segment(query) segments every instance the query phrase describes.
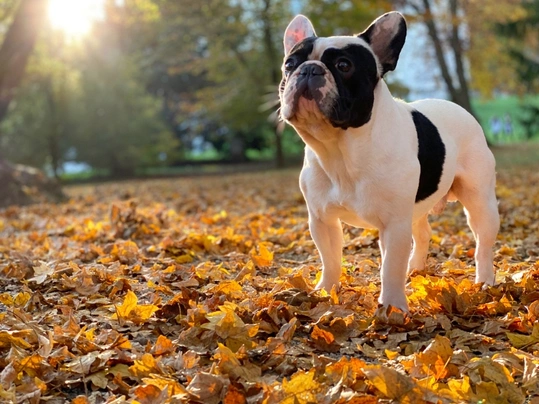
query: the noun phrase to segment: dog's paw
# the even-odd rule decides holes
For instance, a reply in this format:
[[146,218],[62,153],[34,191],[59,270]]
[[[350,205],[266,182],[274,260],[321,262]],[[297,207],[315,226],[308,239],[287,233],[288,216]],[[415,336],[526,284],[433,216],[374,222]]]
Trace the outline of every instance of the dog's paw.
[[493,273],[491,274],[486,275],[488,276],[480,276],[478,273],[476,276],[475,283],[483,283],[484,288],[488,287],[493,286],[496,284],[495,274]]
[[324,289],[326,292],[330,293],[333,287],[335,287],[337,291],[339,290],[340,286],[340,284],[339,283],[329,282],[321,280],[320,280],[316,286],[315,285],[315,290],[320,290]]
[[394,296],[384,297],[380,296],[378,300],[379,304],[383,307],[387,307],[392,306],[399,309],[405,313],[409,313],[409,308],[407,300],[405,295],[401,295],[403,296]]

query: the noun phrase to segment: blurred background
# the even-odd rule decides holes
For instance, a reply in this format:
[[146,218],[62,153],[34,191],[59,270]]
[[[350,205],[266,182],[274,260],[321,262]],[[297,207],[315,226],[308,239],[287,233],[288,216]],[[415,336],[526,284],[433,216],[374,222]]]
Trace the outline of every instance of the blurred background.
[[311,18],[319,36],[360,33],[378,15],[395,8],[406,15],[410,31],[396,71],[386,76],[395,96],[408,100],[430,97],[450,98],[472,112],[481,122],[491,146],[517,149],[510,159],[526,159],[525,152],[536,151],[531,158],[539,156],[539,0],[221,0],[0,0],[0,205],[21,202],[36,183],[50,184],[48,177],[67,182],[113,178],[127,178],[205,172],[219,172],[238,165],[263,168],[282,167],[302,160],[303,144],[290,128],[284,128],[275,117],[282,51],[282,34],[292,16],[301,12]]

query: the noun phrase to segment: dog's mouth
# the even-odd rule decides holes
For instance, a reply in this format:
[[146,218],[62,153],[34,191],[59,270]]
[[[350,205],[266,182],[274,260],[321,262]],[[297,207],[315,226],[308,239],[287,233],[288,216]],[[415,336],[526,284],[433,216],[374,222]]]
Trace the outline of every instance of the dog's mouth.
[[325,83],[316,83],[306,80],[297,80],[286,87],[282,100],[282,106],[281,111],[282,117],[286,120],[293,120],[298,114],[307,113],[321,113],[320,103],[324,97],[321,89]]
[[325,116],[325,111],[331,109],[330,105],[336,95],[335,87],[330,73],[323,67],[319,64],[310,63],[298,69],[298,71],[289,77],[288,82],[285,86],[281,95],[281,116],[287,121],[300,119],[305,115],[312,119],[314,114],[315,117],[321,117]]

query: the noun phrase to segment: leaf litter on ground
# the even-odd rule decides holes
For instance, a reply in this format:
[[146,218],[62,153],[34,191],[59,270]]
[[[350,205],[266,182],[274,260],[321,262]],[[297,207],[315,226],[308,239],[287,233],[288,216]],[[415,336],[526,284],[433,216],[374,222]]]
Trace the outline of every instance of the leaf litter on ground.
[[27,403],[378,403],[510,403],[539,402],[539,173],[529,170],[500,172],[497,189],[502,225],[494,251],[498,285],[489,288],[474,284],[474,242],[459,204],[450,204],[440,216],[431,217],[433,232],[426,271],[411,273],[407,287],[411,313],[378,307],[380,254],[377,245],[377,232],[345,226],[341,289],[327,292],[314,291],[320,265],[318,254],[308,231],[306,208],[297,185],[298,172],[286,171],[213,177],[152,180],[70,187],[67,204],[8,208],[0,213],[0,402]]

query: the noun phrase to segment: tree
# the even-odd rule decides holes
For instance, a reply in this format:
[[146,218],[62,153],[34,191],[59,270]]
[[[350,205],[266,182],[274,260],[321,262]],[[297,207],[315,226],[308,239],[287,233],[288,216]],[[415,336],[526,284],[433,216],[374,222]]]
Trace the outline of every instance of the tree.
[[[138,168],[165,163],[170,159],[178,145],[171,133],[165,126],[160,113],[160,103],[158,99],[147,92],[145,79],[141,71],[137,52],[142,43],[136,44],[129,35],[129,28],[137,26],[134,22],[128,26],[116,20],[118,9],[109,9],[106,19],[99,25],[79,56],[76,64],[80,72],[80,97],[76,104],[76,129],[73,141],[77,161],[85,162],[97,169],[105,169],[112,175],[117,177],[132,176]],[[126,2],[126,7],[130,6],[131,2]],[[122,17],[129,17],[128,12]]]
[[433,0],[398,0],[394,2],[404,9],[412,11],[414,18],[424,24],[434,49],[437,63],[448,93],[451,100],[460,105],[473,114],[467,74],[465,65],[466,39],[463,34],[465,30],[465,20],[462,16],[458,0],[447,0],[440,2]]
[[[43,26],[46,16],[47,0],[21,0],[15,9],[13,17],[0,48],[0,122],[4,119],[17,90],[23,78],[29,58],[34,48],[39,33]],[[40,197],[48,196],[52,199],[58,200],[63,196],[57,184],[51,182],[41,173],[22,167],[13,167],[4,157],[0,151],[0,206],[19,203],[29,203],[35,200],[35,196]],[[26,190],[33,189],[31,193]]]
[[22,81],[15,98],[16,101],[2,123],[2,137],[0,141],[3,150],[8,153],[12,162],[49,168],[55,177],[59,177],[65,154],[69,147],[69,135],[71,128],[76,125],[73,121],[72,106],[77,95],[79,72],[71,66],[67,59],[68,50],[65,45],[63,36],[46,27],[37,43],[33,54],[29,61],[25,77]]
[[0,121],[5,117],[9,106],[22,79],[25,71],[28,60],[34,48],[38,34],[43,27],[47,9],[48,0],[21,0],[0,48]]
[[505,45],[493,34],[497,24],[515,21],[522,13],[521,0],[506,0],[502,2],[495,0],[395,0],[394,4],[410,15],[409,20],[412,24],[418,22],[424,25],[432,45],[441,76],[451,100],[459,104],[472,113],[471,96],[472,90],[479,91],[482,96],[487,97],[491,96],[494,90],[510,92],[518,91],[521,83],[516,79],[514,65],[511,61]]
[[524,83],[526,91],[531,92],[536,92],[539,88],[539,39],[537,34],[539,26],[539,0],[522,0],[521,5],[523,12],[517,14],[516,18],[509,21],[499,22],[496,25],[498,36],[507,48],[516,65],[516,69],[520,79]]
[[[158,48],[155,59],[166,65],[169,75],[192,79],[189,84],[198,86],[194,93],[177,92],[174,98],[177,104],[177,119],[181,120],[183,125],[192,128],[191,132],[211,136],[207,128],[220,134],[216,137],[228,139],[224,143],[232,160],[243,160],[247,147],[262,147],[269,133],[274,133],[270,138],[275,147],[278,163],[282,163],[282,150],[280,132],[276,130],[276,124],[267,121],[268,111],[261,110],[268,87],[277,88],[280,77],[279,69],[281,61],[280,47],[281,35],[288,20],[290,7],[288,0],[266,0],[231,2],[205,0],[198,2],[160,1],[163,18],[161,38],[165,38]],[[204,119],[192,114],[193,110],[204,111]]]

